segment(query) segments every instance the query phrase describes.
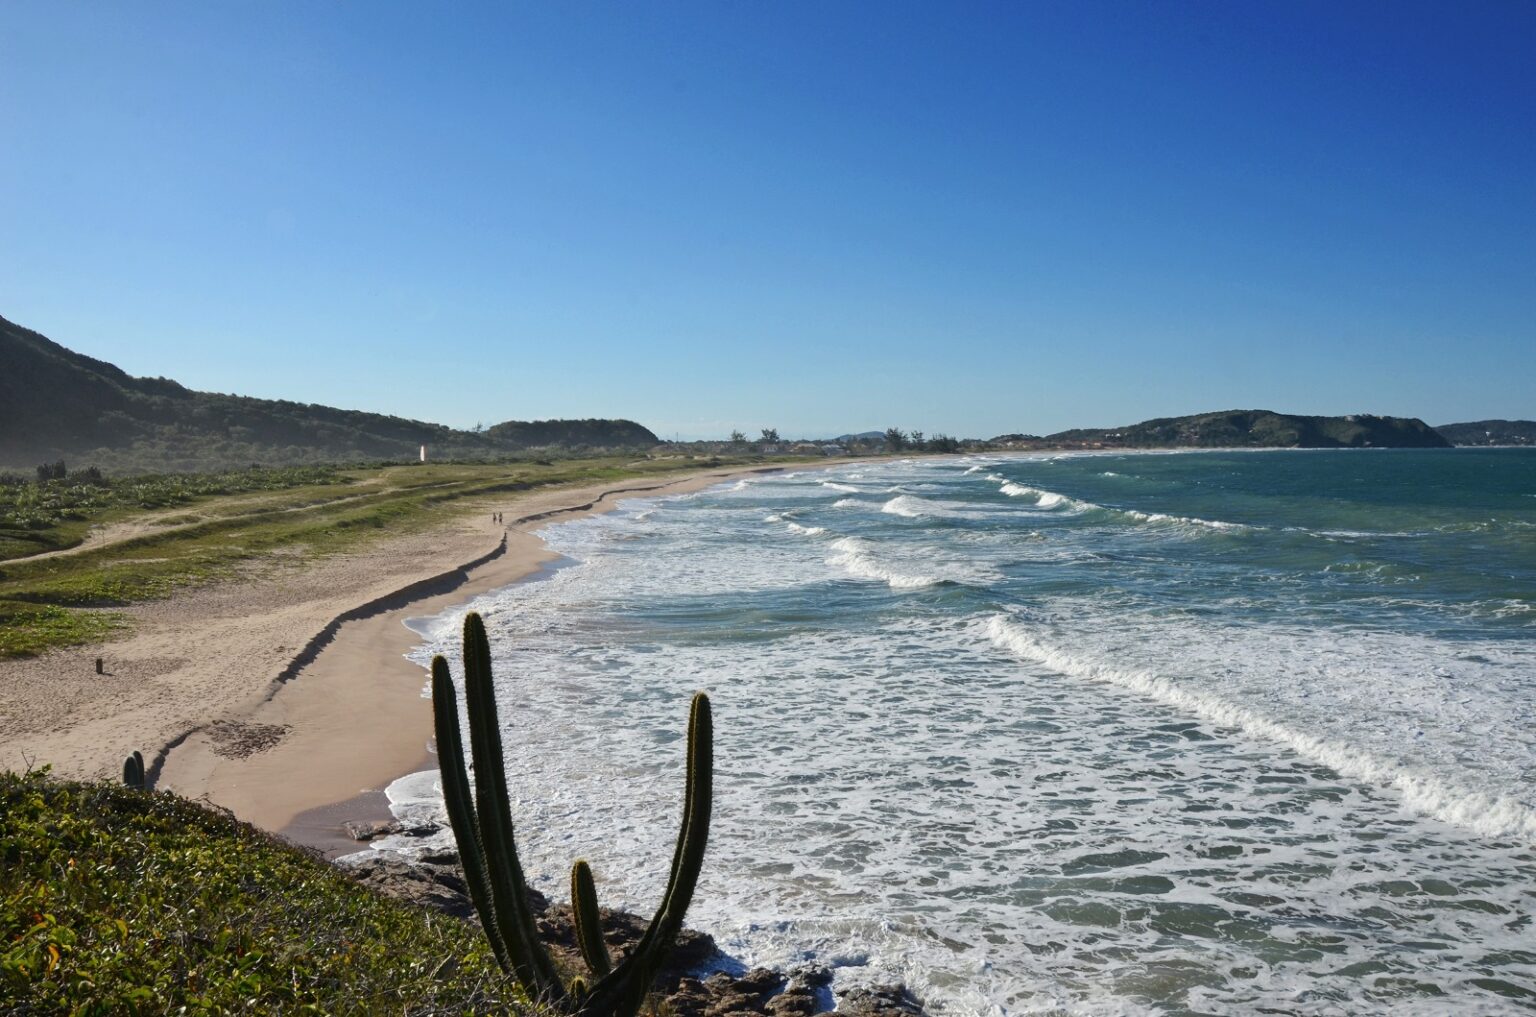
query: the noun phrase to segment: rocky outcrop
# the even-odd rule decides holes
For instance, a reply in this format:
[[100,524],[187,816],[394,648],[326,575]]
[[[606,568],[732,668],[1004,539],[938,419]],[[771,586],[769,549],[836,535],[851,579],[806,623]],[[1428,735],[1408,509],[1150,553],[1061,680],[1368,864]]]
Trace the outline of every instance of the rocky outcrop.
[[[916,1017],[925,1013],[921,1004],[903,985],[851,989],[834,1002],[831,971],[811,964],[786,973],[760,968],[737,973],[718,971],[701,978],[695,975],[710,965],[732,966],[708,935],[684,928],[655,986],[662,997],[661,1011],[679,1017],[824,1017],[833,1013],[850,1017]],[[477,919],[454,851],[425,854],[416,864],[384,851],[346,857],[338,867],[373,890],[474,923]],[[560,965],[581,969],[582,965],[569,906],[553,904],[529,888],[539,933]],[[618,958],[639,941],[648,921],[625,911],[601,910],[603,935],[611,953]]]

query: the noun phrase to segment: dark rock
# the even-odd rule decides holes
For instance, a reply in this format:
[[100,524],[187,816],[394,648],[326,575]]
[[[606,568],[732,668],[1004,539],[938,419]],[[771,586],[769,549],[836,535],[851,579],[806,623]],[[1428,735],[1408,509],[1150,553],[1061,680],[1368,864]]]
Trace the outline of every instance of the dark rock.
[[864,1017],[920,1017],[924,1012],[921,1004],[903,985],[855,988],[842,995],[838,1002],[836,1013]]
[[376,853],[345,862],[341,867],[355,879],[381,893],[460,918],[472,918],[475,910],[467,895],[461,875],[455,870],[437,867],[413,865],[393,855]]
[[365,842],[394,833],[399,829],[398,822],[391,820],[352,820],[342,823],[342,830],[355,841]]
[[[813,1017],[823,1004],[833,973],[821,965],[803,965],[786,974],[759,967],[739,976],[719,971],[701,980],[690,974],[721,955],[710,935],[684,928],[655,984],[662,997],[656,1009],[673,1017]],[[455,852],[440,852],[413,864],[394,854],[378,852],[346,859],[339,867],[358,881],[382,893],[470,921],[477,920]],[[539,934],[560,966],[573,970],[586,970],[577,945],[570,907],[552,904],[537,890],[527,889]],[[843,995],[834,1013],[848,1017],[912,1017],[924,1014],[919,1002],[901,985],[851,990]],[[626,912],[600,910],[603,937],[616,964],[638,943],[649,922]]]
[[400,835],[419,838],[434,835],[442,829],[440,825],[428,822],[410,826],[401,826],[397,831]]
[[676,988],[666,999],[667,1009],[676,1017],[703,1017],[710,1000],[710,993],[698,979],[685,977],[680,979]]
[[799,986],[792,986],[770,1000],[765,1007],[766,1012],[774,1017],[810,1017],[819,1010],[819,1000],[815,991],[809,987]]
[[756,993],[760,995],[775,992],[784,986],[786,978],[783,974],[764,968],[755,968],[735,980],[739,991]]
[[[442,827],[432,823],[424,823],[407,826],[393,820],[351,820],[342,823],[342,829],[349,837],[360,842],[368,842],[384,836],[399,835],[410,837],[425,837],[439,832]],[[454,860],[457,861],[457,855],[453,854]]]

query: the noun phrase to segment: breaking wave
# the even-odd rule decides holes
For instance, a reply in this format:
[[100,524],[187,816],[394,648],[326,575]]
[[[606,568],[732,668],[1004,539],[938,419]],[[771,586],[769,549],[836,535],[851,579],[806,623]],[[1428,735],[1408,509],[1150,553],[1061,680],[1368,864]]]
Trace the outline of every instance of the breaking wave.
[[828,560],[856,577],[886,582],[893,589],[913,589],[937,585],[945,581],[938,576],[903,573],[887,567],[875,558],[870,541],[857,537],[845,537],[834,541],[830,546],[836,553]]
[[1000,614],[987,619],[984,631],[996,646],[1061,674],[1116,685],[1221,726],[1235,728],[1251,736],[1278,743],[1344,776],[1395,791],[1410,810],[1493,837],[1514,838],[1536,846],[1536,812],[1511,797],[1476,792],[1396,763],[1372,757],[1357,746],[1312,735],[1248,709],[1189,688],[1149,670],[1123,669],[1051,646],[1027,632],[1020,624]]

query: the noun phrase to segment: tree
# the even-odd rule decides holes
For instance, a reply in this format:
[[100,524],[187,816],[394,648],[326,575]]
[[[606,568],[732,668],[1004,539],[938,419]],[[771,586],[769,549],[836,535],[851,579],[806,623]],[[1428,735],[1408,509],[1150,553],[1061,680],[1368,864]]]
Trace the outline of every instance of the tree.
[[927,450],[936,452],[951,453],[959,451],[959,442],[951,437],[940,433],[935,435],[927,441],[926,446]]
[[775,428],[765,428],[761,430],[760,442],[767,444],[775,444],[781,441],[779,434]]
[[891,427],[886,430],[884,437],[885,444],[888,451],[900,451],[906,447],[907,443],[907,435],[897,427]]
[[915,430],[910,433],[909,439],[910,447],[920,450],[925,449],[924,432]]
[[739,430],[732,430],[729,441],[735,445],[741,445],[746,443],[747,439],[745,434]]

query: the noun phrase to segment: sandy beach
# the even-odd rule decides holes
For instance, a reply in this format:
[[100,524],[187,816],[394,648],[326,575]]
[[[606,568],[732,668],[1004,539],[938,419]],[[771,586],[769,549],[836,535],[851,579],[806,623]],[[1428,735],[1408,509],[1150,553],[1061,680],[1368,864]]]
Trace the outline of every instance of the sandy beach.
[[[717,469],[663,481],[645,478],[533,491],[481,507],[445,526],[376,543],[365,551],[302,565],[270,567],[241,581],[184,591],[167,600],[131,608],[135,631],[129,638],[57,651],[40,658],[0,661],[0,765],[11,770],[47,764],[61,777],[113,777],[134,748],[143,751],[155,786],[229,809],[242,820],[320,847],[337,847],[341,820],[386,816],[382,789],[399,776],[430,766],[431,713],[422,669],[404,657],[417,640],[403,620],[444,610],[476,595],[519,581],[555,559],[537,534],[541,526],[612,508],[621,498],[685,493],[754,471]],[[97,656],[105,658],[105,675],[93,672]]]

